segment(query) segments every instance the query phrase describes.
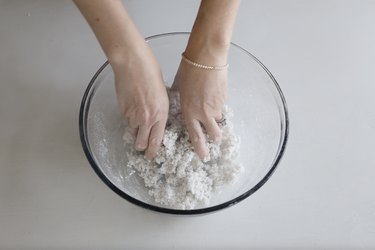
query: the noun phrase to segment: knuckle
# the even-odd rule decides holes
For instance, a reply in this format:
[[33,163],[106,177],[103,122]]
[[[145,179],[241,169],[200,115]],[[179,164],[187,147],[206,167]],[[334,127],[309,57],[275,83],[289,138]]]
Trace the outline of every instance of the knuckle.
[[218,137],[222,135],[217,131],[212,129],[212,130],[209,131],[209,135],[212,137]]
[[169,111],[156,108],[152,110],[143,110],[139,115],[139,119],[141,123],[147,125],[151,125],[160,120],[166,120],[168,115],[168,112]]
[[146,125],[146,126],[151,125],[151,124],[153,120],[153,114],[151,112],[147,111],[142,111],[139,116],[139,120],[141,124]]
[[194,144],[199,144],[203,139],[201,135],[195,131],[193,131],[189,133],[189,137],[191,142]]
[[215,100],[214,101],[208,102],[203,105],[202,109],[205,115],[210,116],[214,115],[218,113],[222,113],[219,111],[221,110],[223,105],[221,101]]
[[145,111],[142,111],[140,115],[140,119],[143,124],[147,124],[150,120],[151,115],[150,114],[147,110],[143,110]]
[[161,142],[160,138],[156,137],[154,137],[150,139],[150,146],[157,147],[161,144]]
[[217,106],[215,104],[211,103],[205,103],[202,108],[202,112],[204,117],[207,118],[211,117],[214,113],[217,113],[215,112],[217,108]]

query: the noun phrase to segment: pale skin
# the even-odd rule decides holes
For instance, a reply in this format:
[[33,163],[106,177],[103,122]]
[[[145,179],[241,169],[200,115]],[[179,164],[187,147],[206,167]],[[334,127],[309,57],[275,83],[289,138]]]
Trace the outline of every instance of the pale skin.
[[[140,151],[144,151],[147,158],[151,160],[155,157],[162,141],[168,116],[169,102],[159,66],[151,50],[129,16],[120,0],[74,0],[94,32],[109,61],[114,72],[117,97],[120,108],[129,125],[129,132],[135,137],[135,148]],[[217,143],[221,143],[221,131],[216,121],[221,119],[223,106],[227,96],[227,70],[206,70],[195,67],[181,60],[172,88],[180,93],[182,112],[189,136],[195,151],[202,160],[209,154],[204,133],[208,134],[209,139]],[[213,66],[220,66],[227,64],[227,56],[234,23],[240,0],[202,0],[185,52],[185,56],[196,63]]]

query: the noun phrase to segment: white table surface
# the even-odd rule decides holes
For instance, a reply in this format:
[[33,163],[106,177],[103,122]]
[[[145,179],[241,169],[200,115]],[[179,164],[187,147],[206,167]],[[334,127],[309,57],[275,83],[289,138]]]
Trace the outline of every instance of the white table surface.
[[[104,185],[91,168],[81,148],[78,131],[78,114],[81,98],[90,78],[105,59],[92,33],[71,1],[4,1],[0,2],[0,249],[375,249],[375,17],[375,1],[242,1],[233,40],[256,55],[273,73],[283,90],[288,103],[291,121],[290,134],[286,152],[275,174],[257,193],[234,207],[210,215],[185,218],[163,215],[139,208],[122,199]],[[124,1],[144,36],[167,32],[190,30],[199,1],[151,1]]]

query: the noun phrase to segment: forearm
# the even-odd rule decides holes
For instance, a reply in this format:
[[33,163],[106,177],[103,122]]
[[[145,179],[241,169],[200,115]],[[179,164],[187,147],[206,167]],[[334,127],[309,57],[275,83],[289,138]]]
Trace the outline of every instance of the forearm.
[[123,61],[127,57],[129,52],[135,53],[137,49],[137,45],[144,41],[125,9],[121,1],[122,0],[73,0],[91,27],[107,57],[111,64],[115,64],[119,61]]
[[220,64],[226,64],[226,56],[230,43],[235,20],[240,2],[240,0],[202,0],[192,31],[186,51],[187,54],[195,54],[194,51],[202,51],[206,58],[191,58],[197,60],[204,64],[205,63],[209,64],[213,61]]

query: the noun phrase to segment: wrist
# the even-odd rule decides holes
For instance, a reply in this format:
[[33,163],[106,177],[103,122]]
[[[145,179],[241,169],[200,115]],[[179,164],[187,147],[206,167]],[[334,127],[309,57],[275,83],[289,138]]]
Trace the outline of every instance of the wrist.
[[143,38],[139,40],[131,43],[132,44],[114,45],[113,48],[107,54],[107,58],[112,67],[115,72],[119,70],[123,70],[124,67],[128,68],[135,67],[140,62],[141,58],[145,57],[148,50],[150,49]]
[[227,56],[230,45],[230,40],[225,36],[221,34],[199,34],[198,32],[194,33],[194,31],[190,36],[188,44],[185,51],[185,55],[190,59],[194,61],[202,64],[211,65],[225,65],[227,62]]

